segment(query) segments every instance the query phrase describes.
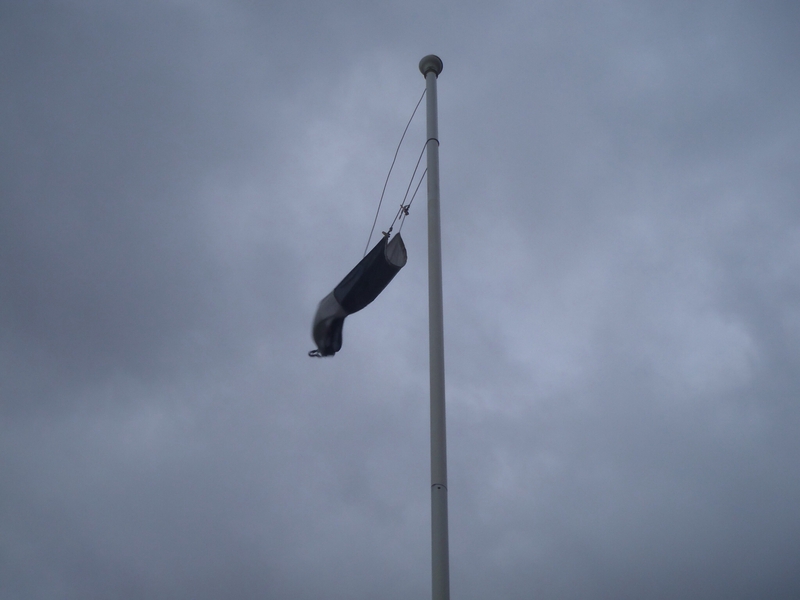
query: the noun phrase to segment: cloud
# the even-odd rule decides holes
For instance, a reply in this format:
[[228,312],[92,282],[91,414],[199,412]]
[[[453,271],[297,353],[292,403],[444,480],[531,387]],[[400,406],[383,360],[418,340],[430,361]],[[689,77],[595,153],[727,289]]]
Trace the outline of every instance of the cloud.
[[[797,228],[796,10],[780,4],[504,3],[495,6],[321,4],[310,1],[281,6],[251,3],[39,3],[5,7],[0,22],[0,365],[0,496],[0,596],[33,598],[152,597],[404,597],[429,593],[426,252],[424,199],[418,196],[403,231],[410,263],[370,308],[347,319],[343,352],[330,360],[310,360],[310,321],[317,303],[360,258],[397,139],[424,85],[416,61],[435,51],[445,62],[439,85],[448,403],[452,596],[712,598],[797,596],[798,484],[789,475],[797,455]],[[396,209],[425,138],[419,114],[400,155],[378,226]]]

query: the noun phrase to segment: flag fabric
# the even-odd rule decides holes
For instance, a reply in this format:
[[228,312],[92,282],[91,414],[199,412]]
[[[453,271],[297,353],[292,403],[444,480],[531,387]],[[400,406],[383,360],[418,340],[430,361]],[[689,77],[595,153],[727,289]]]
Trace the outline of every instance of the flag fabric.
[[362,309],[372,302],[386,287],[407,261],[407,252],[401,236],[397,234],[390,240],[387,234],[372,249],[319,304],[312,324],[312,336],[317,346],[316,350],[309,351],[309,356],[332,356],[342,348],[342,330],[345,317]]

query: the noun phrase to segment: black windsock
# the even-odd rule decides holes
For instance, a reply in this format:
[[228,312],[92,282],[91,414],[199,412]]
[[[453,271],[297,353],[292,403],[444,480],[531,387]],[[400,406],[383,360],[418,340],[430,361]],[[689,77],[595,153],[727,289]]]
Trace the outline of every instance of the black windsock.
[[407,261],[407,252],[399,233],[389,241],[386,234],[374,247],[319,304],[313,323],[312,333],[317,349],[310,352],[310,356],[332,356],[341,349],[343,321],[346,317],[362,309],[372,302],[385,288]]

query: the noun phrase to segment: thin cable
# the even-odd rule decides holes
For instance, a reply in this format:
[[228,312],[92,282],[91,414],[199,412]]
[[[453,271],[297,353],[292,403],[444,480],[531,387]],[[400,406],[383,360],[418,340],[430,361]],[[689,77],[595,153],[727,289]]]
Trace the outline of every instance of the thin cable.
[[416,196],[420,186],[425,177],[427,173],[427,167],[423,173],[418,183],[414,193],[408,205],[405,206],[403,210],[403,215],[401,219],[399,228],[398,229],[398,234],[401,232],[405,219],[408,215],[408,212],[413,201]]
[[405,201],[408,196],[411,187],[422,158],[427,148],[427,141],[419,156],[410,180],[402,202],[398,211],[388,231],[390,233],[396,221],[400,218],[401,214],[405,213],[410,205],[406,206]]
[[364,257],[367,254],[378,217],[388,182],[390,176],[398,155],[400,147],[418,108],[427,90],[425,89],[419,99],[405,128],[398,145],[392,162],[383,187],[378,206],[372,227],[364,253]]
[[410,181],[403,199],[403,203],[404,205],[409,192],[422,158],[427,148],[427,141],[419,156],[414,170]]

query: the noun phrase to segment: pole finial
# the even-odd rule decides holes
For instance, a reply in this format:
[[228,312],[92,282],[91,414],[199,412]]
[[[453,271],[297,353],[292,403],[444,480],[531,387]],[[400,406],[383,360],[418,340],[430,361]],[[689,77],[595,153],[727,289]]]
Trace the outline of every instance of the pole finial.
[[443,69],[443,65],[442,61],[438,56],[431,54],[422,58],[419,64],[419,69],[425,78],[429,71],[433,71],[437,78]]

